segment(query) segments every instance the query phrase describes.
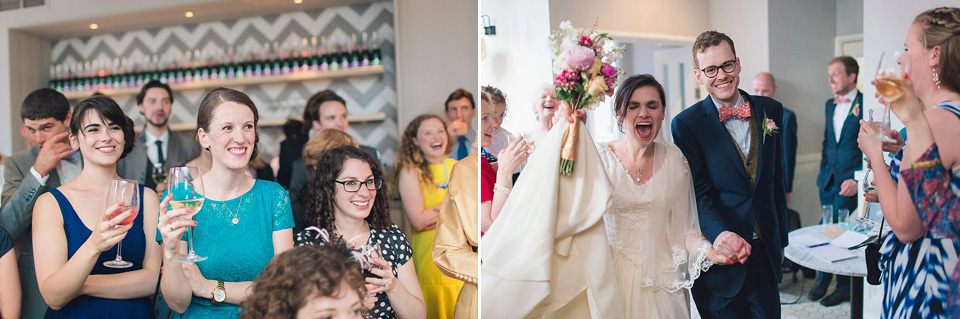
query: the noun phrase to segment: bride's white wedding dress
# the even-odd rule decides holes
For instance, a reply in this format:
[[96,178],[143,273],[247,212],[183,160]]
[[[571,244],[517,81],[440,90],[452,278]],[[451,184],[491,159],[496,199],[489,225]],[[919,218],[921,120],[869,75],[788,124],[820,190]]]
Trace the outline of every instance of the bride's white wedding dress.
[[713,264],[705,259],[710,243],[701,235],[689,167],[681,151],[672,145],[656,141],[654,152],[654,172],[652,177],[642,184],[636,184],[608,144],[603,142],[596,145],[608,177],[614,189],[609,207],[603,217],[614,262],[615,272],[625,318],[689,318],[691,314],[689,291],[696,278]]

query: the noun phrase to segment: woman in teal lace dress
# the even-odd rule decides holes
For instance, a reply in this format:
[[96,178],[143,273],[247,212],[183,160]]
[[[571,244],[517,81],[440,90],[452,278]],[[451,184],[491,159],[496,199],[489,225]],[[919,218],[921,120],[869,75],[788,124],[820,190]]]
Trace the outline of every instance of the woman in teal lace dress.
[[[238,305],[246,298],[253,281],[275,255],[293,247],[292,233],[293,221],[289,198],[285,190],[276,183],[252,178],[244,173],[250,158],[256,155],[258,137],[257,128],[258,116],[256,106],[243,92],[219,87],[208,93],[201,103],[198,114],[198,136],[200,144],[212,156],[212,166],[202,177],[205,201],[200,211],[192,220],[183,218],[188,212],[184,209],[161,211],[158,226],[163,245],[164,270],[161,280],[161,290],[170,308],[176,312],[174,318],[238,318],[240,313]],[[179,255],[186,252],[185,233],[187,226],[194,226],[193,241],[196,253],[208,259],[194,263],[179,263]],[[171,197],[166,196],[160,206],[166,208]]]

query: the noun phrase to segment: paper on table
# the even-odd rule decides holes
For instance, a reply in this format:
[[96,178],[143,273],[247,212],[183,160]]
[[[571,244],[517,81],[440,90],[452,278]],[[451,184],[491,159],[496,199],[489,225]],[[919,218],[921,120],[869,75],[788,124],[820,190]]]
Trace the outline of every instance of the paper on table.
[[808,234],[800,234],[789,238],[791,242],[797,244],[801,246],[808,247],[816,246],[828,243],[829,242],[825,239]]
[[847,259],[854,258],[857,256],[848,250],[832,245],[824,245],[822,246],[808,248],[813,254],[830,262],[834,262]]
[[846,231],[835,239],[830,242],[831,245],[837,246],[843,248],[849,248],[861,244],[869,238],[867,235],[858,232],[852,231]]

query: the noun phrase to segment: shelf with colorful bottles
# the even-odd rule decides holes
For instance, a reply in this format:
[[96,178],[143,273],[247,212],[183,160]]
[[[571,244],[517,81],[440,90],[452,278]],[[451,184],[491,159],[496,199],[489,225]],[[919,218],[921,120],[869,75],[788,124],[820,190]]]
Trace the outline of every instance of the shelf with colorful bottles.
[[127,57],[51,65],[49,86],[61,92],[70,99],[85,98],[96,92],[111,96],[135,95],[148,80],[155,79],[168,84],[175,90],[185,90],[224,87],[235,87],[247,85],[383,74],[381,54],[377,35],[375,31],[369,39],[364,32],[361,39],[354,33],[349,40],[344,36],[329,40],[325,37],[278,42],[231,47],[225,49],[197,49],[190,51],[132,58]]

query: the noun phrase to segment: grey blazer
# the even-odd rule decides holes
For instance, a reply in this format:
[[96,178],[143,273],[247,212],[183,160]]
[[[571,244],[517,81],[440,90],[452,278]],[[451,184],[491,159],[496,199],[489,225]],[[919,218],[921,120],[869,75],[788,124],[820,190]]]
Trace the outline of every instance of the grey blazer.
[[48,176],[46,185],[42,185],[29,171],[35,162],[39,152],[39,148],[35,146],[27,150],[19,152],[9,157],[4,168],[4,183],[2,193],[2,201],[3,205],[0,209],[0,225],[7,230],[20,250],[17,260],[19,269],[22,293],[22,318],[38,318],[43,316],[47,306],[40,295],[35,272],[32,242],[32,215],[35,201],[49,189],[60,187],[60,181],[56,170],[52,170]]
[[[141,132],[137,137],[132,151],[125,157],[118,162],[118,173],[122,178],[138,180],[141,184],[145,183],[147,164],[148,159],[145,133]],[[193,140],[171,131],[170,133],[169,142],[165,156],[164,171],[166,171],[173,167],[181,166],[197,157],[200,153],[196,148]]]

